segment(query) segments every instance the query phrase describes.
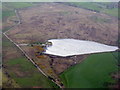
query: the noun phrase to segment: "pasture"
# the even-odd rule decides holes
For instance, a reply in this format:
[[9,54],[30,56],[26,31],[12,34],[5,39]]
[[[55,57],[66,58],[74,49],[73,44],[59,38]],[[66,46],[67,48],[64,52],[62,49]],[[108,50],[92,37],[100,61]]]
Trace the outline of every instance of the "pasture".
[[95,54],[91,55],[81,63],[70,68],[64,72],[60,75],[62,80],[66,87],[71,88],[104,88],[108,86],[105,86],[105,83],[113,83],[117,82],[113,79],[112,79],[111,75],[112,73],[117,71],[118,69],[117,65],[117,61],[112,54],[113,53],[102,53],[98,54]]

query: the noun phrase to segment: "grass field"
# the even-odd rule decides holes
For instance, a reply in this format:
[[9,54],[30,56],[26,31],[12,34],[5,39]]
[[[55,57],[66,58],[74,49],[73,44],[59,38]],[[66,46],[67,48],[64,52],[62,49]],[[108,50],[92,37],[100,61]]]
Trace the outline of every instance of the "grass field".
[[[19,57],[21,58],[13,59],[8,61],[7,64],[12,66],[16,65],[20,65],[22,71],[27,71],[35,68],[31,62],[25,59],[27,58],[24,57]],[[26,66],[27,66],[27,67],[26,68]]]
[[118,8],[113,8],[115,9],[105,9],[103,12],[109,15],[111,15],[117,17],[118,17]]
[[34,4],[29,3],[25,2],[27,3],[23,2],[25,3],[19,2],[5,2],[3,3],[2,4],[2,17],[3,19],[11,16],[15,15],[14,9],[19,9],[29,7],[33,5]]
[[71,88],[102,88],[107,87],[103,85],[107,82],[111,83],[115,83],[115,80],[112,79],[109,74],[113,72],[117,71],[117,61],[113,56],[111,53],[102,53],[100,54],[95,54],[91,55],[85,60],[81,63],[77,65],[70,68],[64,72],[60,75],[66,87]]
[[112,8],[108,8],[108,6],[112,5],[110,6],[114,5],[114,7],[116,3],[112,4],[114,3],[108,2],[98,2],[100,3],[96,2],[79,2],[81,3],[75,2],[71,2],[67,3],[64,3],[72,6],[83,8],[86,9],[93,11],[104,13],[112,16],[118,17],[118,8],[116,7]]
[[[34,73],[32,77],[28,77],[18,78],[17,77],[14,73],[13,76],[15,77],[13,77],[16,82],[17,80],[17,83],[23,87],[36,87],[37,86],[43,88],[54,88],[58,87],[54,85],[56,84],[52,84],[51,81],[41,75],[40,76],[37,72],[37,75],[35,72],[35,75]],[[41,79],[41,77],[42,77],[42,78]]]
[[3,20],[8,18],[9,17],[14,15],[15,17],[15,14],[14,9],[12,9],[6,6],[8,5],[4,5],[4,3],[3,2],[2,9],[2,18]]
[[4,18],[15,15],[15,12],[11,10],[6,10],[2,11],[2,18],[3,18],[6,17]]
[[33,5],[32,3],[26,2],[7,2],[5,3],[4,4],[4,5],[12,9],[16,8],[14,9],[16,9],[29,7]]
[[103,8],[101,8],[97,5],[95,3],[89,2],[79,2],[81,3],[76,2],[72,2],[71,5],[84,8],[87,9],[99,11]]

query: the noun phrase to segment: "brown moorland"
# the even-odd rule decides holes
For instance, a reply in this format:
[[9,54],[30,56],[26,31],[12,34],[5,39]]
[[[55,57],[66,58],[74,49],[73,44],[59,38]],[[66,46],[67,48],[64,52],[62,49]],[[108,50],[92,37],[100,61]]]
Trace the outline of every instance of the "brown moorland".
[[[29,8],[25,8],[25,9],[19,11],[19,14],[21,18],[21,24],[17,26],[12,30],[8,33],[9,37],[13,40],[18,43],[30,43],[31,39],[32,40],[40,42],[47,41],[48,39],[57,38],[72,38],[79,39],[90,40],[111,45],[116,45],[117,38],[118,34],[118,28],[117,19],[114,18],[107,15],[86,10],[70,6],[54,3],[53,3],[42,4],[39,6]],[[96,20],[95,17],[100,18]],[[103,19],[106,19],[106,21],[103,21]]]

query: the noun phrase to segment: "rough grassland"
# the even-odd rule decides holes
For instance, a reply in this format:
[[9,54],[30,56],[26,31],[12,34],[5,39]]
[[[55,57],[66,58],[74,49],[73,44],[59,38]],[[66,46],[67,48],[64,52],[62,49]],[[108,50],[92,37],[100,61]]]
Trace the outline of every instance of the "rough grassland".
[[101,88],[105,87],[104,84],[104,82],[109,82],[113,83],[116,81],[114,80],[110,77],[110,75],[111,73],[117,71],[117,61],[113,56],[111,53],[102,53],[100,54],[94,54],[89,56],[86,60],[79,64],[70,68],[60,75],[66,87],[71,88],[76,88],[74,87],[79,88]]

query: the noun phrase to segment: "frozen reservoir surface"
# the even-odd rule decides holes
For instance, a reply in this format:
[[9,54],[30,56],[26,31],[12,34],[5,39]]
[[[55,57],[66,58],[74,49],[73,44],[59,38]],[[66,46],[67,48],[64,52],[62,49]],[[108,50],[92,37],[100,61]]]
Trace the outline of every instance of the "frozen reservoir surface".
[[93,53],[108,52],[114,51],[118,49],[118,47],[116,46],[111,46],[95,42],[91,41],[80,40],[72,39],[50,39],[52,40],[48,40],[48,42],[52,42],[52,46],[47,47],[45,52],[44,53],[52,55],[60,56],[64,57],[68,56],[77,55],[89,54]]

